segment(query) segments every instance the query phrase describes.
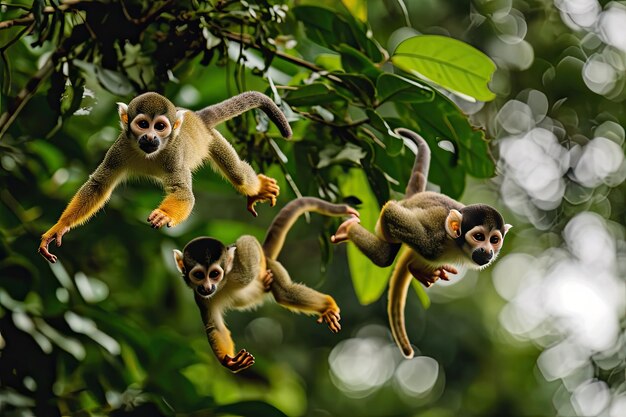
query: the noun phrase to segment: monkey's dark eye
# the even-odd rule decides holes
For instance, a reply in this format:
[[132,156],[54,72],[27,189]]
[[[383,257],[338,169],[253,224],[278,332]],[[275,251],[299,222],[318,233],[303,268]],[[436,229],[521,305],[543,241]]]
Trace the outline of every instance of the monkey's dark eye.
[[196,271],[193,273],[193,277],[199,280],[200,280],[204,279],[204,273],[201,271]]
[[157,122],[155,125],[155,129],[159,131],[162,131],[166,128],[166,124],[162,122]]
[[490,243],[493,244],[498,244],[500,240],[498,236],[492,236],[490,239]]
[[136,124],[142,129],[147,129],[149,126],[149,124],[147,120],[141,120]]
[[474,239],[478,241],[484,241],[485,239],[485,235],[481,233],[477,233],[473,235]]
[[217,278],[220,274],[220,271],[216,270],[211,270],[209,274],[209,277],[213,279]]

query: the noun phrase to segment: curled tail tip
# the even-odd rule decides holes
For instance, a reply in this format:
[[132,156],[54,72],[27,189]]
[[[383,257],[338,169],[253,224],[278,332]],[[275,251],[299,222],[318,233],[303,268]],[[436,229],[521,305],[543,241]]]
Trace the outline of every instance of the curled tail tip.
[[395,128],[394,132],[399,135],[406,138],[410,139],[415,142],[417,143],[421,142],[425,142],[425,139],[420,135],[414,131],[406,128],[400,128]]
[[291,128],[287,123],[287,126],[281,129],[281,133],[284,139],[289,140],[291,140],[293,136],[293,133]]
[[409,346],[403,346],[405,347],[400,347],[402,354],[405,358],[406,359],[412,359],[414,356],[414,350]]

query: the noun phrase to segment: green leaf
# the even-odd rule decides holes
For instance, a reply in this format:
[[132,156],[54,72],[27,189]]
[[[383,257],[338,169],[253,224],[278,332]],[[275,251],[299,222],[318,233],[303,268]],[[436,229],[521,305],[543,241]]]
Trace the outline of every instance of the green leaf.
[[342,71],[343,69],[341,62],[341,56],[337,54],[333,53],[328,53],[324,54],[320,54],[316,56],[315,60],[315,64],[329,71]]
[[495,71],[496,67],[492,60],[484,54],[470,45],[455,39],[437,35],[421,35],[406,39],[398,45],[391,59],[396,66],[406,71],[428,79],[454,92],[469,96],[482,101],[489,101],[495,98],[495,94],[489,90],[487,85]]
[[267,403],[260,401],[242,401],[240,402],[224,405],[218,407],[214,409],[215,414],[225,414],[246,417],[254,417],[258,416],[271,417],[286,417],[288,416],[275,407]]
[[343,69],[347,72],[351,73],[362,74],[368,77],[373,82],[378,78],[381,73],[380,69],[376,67],[368,57],[359,51],[348,45],[342,44],[338,48],[341,53],[341,61]]
[[429,87],[421,84],[413,80],[393,74],[387,73],[382,73],[376,81],[376,87],[379,105],[386,101],[401,102],[416,103],[429,102],[433,100],[434,94],[433,90]]
[[87,76],[95,73],[97,79],[103,87],[114,94],[121,96],[126,96],[132,93],[134,89],[132,85],[126,76],[118,72],[102,68],[91,63],[74,59],[73,64],[84,71]]
[[367,4],[365,0],[342,0],[344,5],[352,15],[359,19],[360,21],[365,22],[367,21]]
[[375,111],[371,109],[366,109],[366,113],[369,119],[369,124],[381,134],[381,138],[385,146],[386,152],[391,156],[397,155],[402,151],[404,143],[401,137],[400,137],[392,130],[387,122]]
[[[413,115],[421,126],[428,131],[432,138],[438,141],[446,139],[454,143],[458,156],[458,163],[469,174],[478,178],[491,178],[495,173],[495,165],[489,150],[488,142],[483,131],[472,126],[465,115],[461,112],[455,104],[441,94],[437,93],[434,100],[429,103],[417,103],[410,106],[416,111]],[[431,176],[433,171],[431,168]]]
[[412,279],[412,286],[418,297],[424,309],[428,309],[431,305],[431,301],[426,291],[424,286],[416,279]]
[[371,105],[375,96],[375,88],[370,79],[363,75],[357,74],[350,74],[335,72],[331,74],[342,80],[345,89],[349,90],[350,94],[349,95],[356,97],[362,103],[366,105]]
[[339,162],[348,161],[356,165],[360,165],[360,160],[366,156],[366,152],[360,147],[350,143],[348,143],[342,147],[332,144],[327,144],[319,154],[319,161],[316,168],[320,169]]
[[294,15],[303,25],[309,39],[318,44],[336,51],[339,44],[347,44],[358,50],[363,52],[375,62],[379,62],[384,58],[377,44],[368,34],[370,32],[368,27],[365,23],[357,21],[352,15],[340,15],[334,10],[316,6],[306,5],[293,8]]
[[344,100],[335,91],[325,84],[318,82],[303,86],[295,90],[291,91],[286,95],[285,99],[291,106],[307,106],[324,104],[335,101]]
[[[366,305],[376,301],[381,295],[386,287],[393,266],[382,268],[375,265],[371,260],[361,253],[355,245],[348,242],[347,252],[349,267],[355,292],[360,303]],[[370,187],[364,172],[360,169],[350,169],[348,173],[340,178],[339,187],[344,196],[354,195],[361,200],[363,204],[359,208],[361,225],[367,229],[373,231],[380,212],[380,208]]]

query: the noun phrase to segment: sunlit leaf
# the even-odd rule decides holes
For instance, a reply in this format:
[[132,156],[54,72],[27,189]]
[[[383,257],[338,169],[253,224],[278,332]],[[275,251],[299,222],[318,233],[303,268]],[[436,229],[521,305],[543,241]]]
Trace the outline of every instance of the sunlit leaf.
[[354,16],[363,22],[367,22],[367,2],[364,0],[342,0],[344,5],[350,12]]
[[421,35],[407,39],[398,45],[391,59],[394,64],[405,71],[424,77],[452,91],[483,101],[489,101],[496,97],[490,90],[487,85],[496,69],[495,65],[490,58],[470,45],[452,38],[436,35]]
[[[375,265],[371,260],[361,253],[355,245],[348,242],[347,252],[349,268],[351,272],[352,280],[357,297],[360,303],[364,305],[372,303],[380,297],[386,287],[392,267],[382,268]],[[376,198],[371,190],[364,172],[358,169],[351,169],[348,173],[340,178],[340,189],[343,195],[347,196],[354,195],[362,201],[359,211],[362,226],[373,232],[380,210]]]

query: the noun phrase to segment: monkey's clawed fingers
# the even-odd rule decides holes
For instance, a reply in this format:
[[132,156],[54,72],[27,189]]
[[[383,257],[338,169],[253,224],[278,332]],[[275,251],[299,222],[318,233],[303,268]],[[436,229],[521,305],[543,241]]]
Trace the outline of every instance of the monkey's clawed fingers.
[[166,213],[159,209],[155,209],[149,216],[147,220],[153,228],[160,228],[166,225],[170,228],[173,224],[173,219]]
[[254,356],[244,349],[242,349],[233,357],[227,356],[226,354],[222,360],[222,364],[234,373],[241,371],[248,368],[254,364],[255,360]]
[[442,267],[438,269],[433,272],[433,275],[438,277],[444,280],[449,281],[449,277],[448,277],[447,273],[456,274],[458,273],[458,271],[454,266],[448,265],[443,265]]
[[273,281],[273,275],[272,271],[268,269],[265,274],[262,278],[262,282],[264,286],[264,291],[269,292],[270,291],[270,287]]
[[280,191],[280,187],[278,186],[277,182],[274,178],[268,177],[260,173],[258,176],[260,183],[259,191],[256,195],[248,196],[248,202],[247,207],[248,211],[252,213],[255,217],[258,215],[254,207],[257,202],[264,201],[270,201],[270,206],[274,207],[276,203],[276,199],[278,196]]
[[340,243],[348,240],[348,231],[351,226],[355,223],[360,223],[360,220],[358,216],[358,211],[357,214],[342,223],[337,230],[334,235],[331,236],[331,243]]
[[333,333],[337,333],[341,330],[339,310],[329,309],[322,314],[317,320],[317,324],[318,323],[326,322],[329,328]]
[[48,248],[50,243],[54,240],[58,248],[62,243],[62,236],[69,231],[69,227],[59,226],[55,226],[43,235],[41,239],[40,245],[38,251],[42,256],[50,262],[54,264],[57,260],[57,256],[49,252]]

